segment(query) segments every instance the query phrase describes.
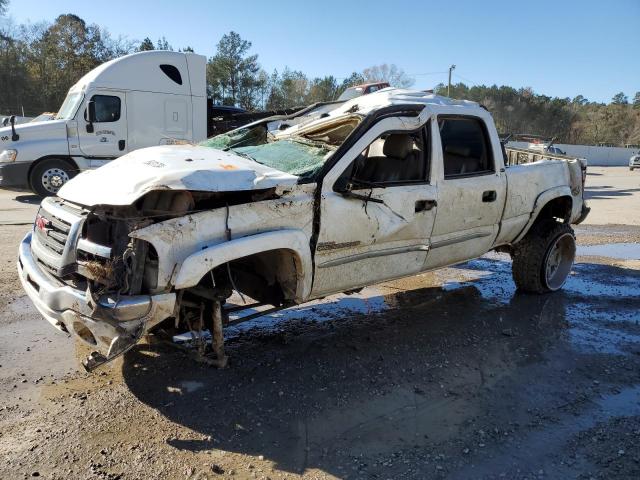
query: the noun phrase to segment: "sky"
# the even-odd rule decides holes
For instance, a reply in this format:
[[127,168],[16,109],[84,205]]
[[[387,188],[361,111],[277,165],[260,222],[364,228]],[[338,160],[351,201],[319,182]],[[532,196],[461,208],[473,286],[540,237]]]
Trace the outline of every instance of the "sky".
[[211,57],[222,34],[233,30],[253,43],[251,53],[256,53],[263,68],[269,72],[286,67],[301,71],[310,77],[332,75],[341,79],[372,65],[394,63],[415,78],[414,88],[431,88],[441,82],[446,83],[448,66],[455,63],[454,82],[533,88],[536,93],[571,98],[579,94],[592,101],[609,102],[616,93],[622,91],[631,99],[640,88],[640,0],[553,0],[520,1],[516,0],[360,1],[248,0],[223,1],[191,0],[111,0],[104,2],[69,0],[10,0],[8,14],[15,23],[53,21],[59,14],[73,13],[108,30],[112,35],[139,41],[148,36],[154,41],[164,36],[175,49],[190,46],[198,53]]

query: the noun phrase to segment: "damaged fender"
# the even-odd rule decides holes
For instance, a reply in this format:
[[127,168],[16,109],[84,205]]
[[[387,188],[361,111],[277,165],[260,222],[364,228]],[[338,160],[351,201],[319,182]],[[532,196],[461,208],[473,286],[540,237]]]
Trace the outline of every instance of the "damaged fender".
[[201,278],[216,267],[231,261],[258,253],[274,250],[287,250],[293,252],[296,260],[296,273],[297,277],[296,302],[304,301],[310,295],[312,274],[312,263],[308,238],[301,230],[285,229],[238,238],[228,242],[214,245],[191,255],[184,260],[178,271],[175,282],[175,289],[183,289],[197,285]]

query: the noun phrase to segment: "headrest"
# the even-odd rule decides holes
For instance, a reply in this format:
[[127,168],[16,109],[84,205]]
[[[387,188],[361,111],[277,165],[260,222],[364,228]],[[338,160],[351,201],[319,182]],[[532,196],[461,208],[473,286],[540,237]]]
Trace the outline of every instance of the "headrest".
[[413,140],[409,134],[390,134],[384,142],[383,151],[384,156],[405,159],[413,150]]
[[457,145],[447,145],[445,148],[445,153],[446,153],[463,157],[470,157],[471,151],[472,150],[468,147],[461,146]]

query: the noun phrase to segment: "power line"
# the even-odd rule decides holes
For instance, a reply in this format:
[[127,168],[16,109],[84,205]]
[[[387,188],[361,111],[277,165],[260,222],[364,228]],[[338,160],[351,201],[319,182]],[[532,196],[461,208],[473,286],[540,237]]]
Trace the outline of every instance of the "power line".
[[463,76],[456,73],[453,74],[453,75],[460,78],[461,79],[474,85],[478,85],[478,83],[473,81],[473,80],[463,77]]

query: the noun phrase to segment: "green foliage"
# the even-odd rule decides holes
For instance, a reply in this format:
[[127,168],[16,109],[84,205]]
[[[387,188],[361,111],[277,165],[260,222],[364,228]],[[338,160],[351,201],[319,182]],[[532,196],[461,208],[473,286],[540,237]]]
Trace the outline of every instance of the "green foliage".
[[259,99],[264,96],[262,91],[267,74],[263,74],[257,61],[257,55],[248,55],[252,43],[242,39],[238,33],[232,31],[223,36],[217,45],[217,54],[209,60],[207,67],[207,80],[209,93],[215,102],[227,105],[239,105],[247,109],[255,109]]
[[[452,85],[451,98],[472,100],[486,106],[493,116],[498,130],[502,133],[521,133],[542,135],[549,138],[555,137],[559,143],[589,144],[607,143],[620,146],[631,143],[640,143],[640,110],[627,104],[626,97],[623,93],[616,95],[610,105],[591,103],[580,94],[572,100],[536,94],[529,88],[516,89],[506,86],[477,86],[469,87],[462,83]],[[440,83],[434,90],[437,94],[446,95],[446,85]]]
[[622,92],[618,92],[612,99],[612,103],[615,104],[620,105],[624,105],[628,104],[628,97]]
[[0,16],[4,16],[6,13],[9,2],[9,0],[0,0]]
[[106,61],[130,52],[133,48],[131,44],[121,39],[113,39],[107,31],[93,24],[88,25],[76,15],[67,14],[58,16],[52,24],[43,23],[17,27],[10,23],[5,24],[0,33],[0,112],[21,114],[23,108],[26,115],[34,116],[44,111],[55,111],[62,103],[68,90],[79,78],[92,69]]
[[155,47],[153,43],[150,39],[149,37],[146,37],[140,44],[137,49],[137,51],[141,52],[142,51],[150,51],[155,50]]

